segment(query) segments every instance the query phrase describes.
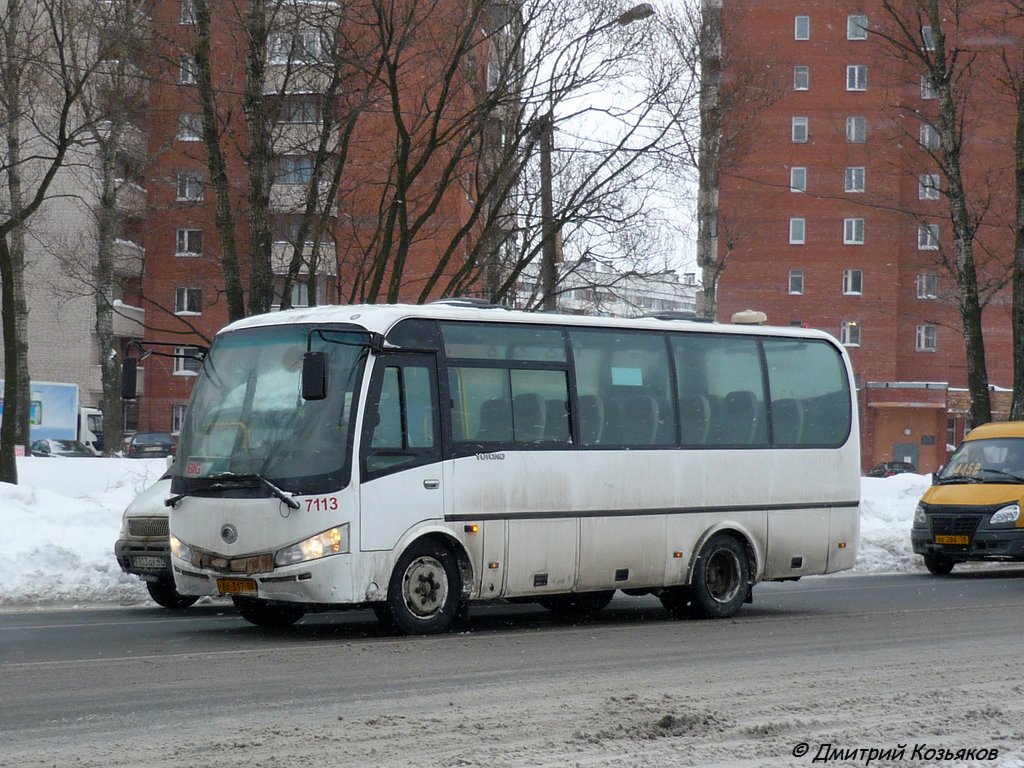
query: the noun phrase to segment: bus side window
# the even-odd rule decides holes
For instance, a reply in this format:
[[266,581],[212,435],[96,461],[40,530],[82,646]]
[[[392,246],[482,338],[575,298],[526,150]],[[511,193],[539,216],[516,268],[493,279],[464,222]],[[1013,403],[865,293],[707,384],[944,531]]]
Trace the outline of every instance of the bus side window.
[[370,414],[371,422],[365,466],[369,473],[407,466],[430,460],[437,446],[437,437],[435,429],[436,417],[431,369],[425,366],[424,365],[387,366],[383,371],[379,399],[374,412]]

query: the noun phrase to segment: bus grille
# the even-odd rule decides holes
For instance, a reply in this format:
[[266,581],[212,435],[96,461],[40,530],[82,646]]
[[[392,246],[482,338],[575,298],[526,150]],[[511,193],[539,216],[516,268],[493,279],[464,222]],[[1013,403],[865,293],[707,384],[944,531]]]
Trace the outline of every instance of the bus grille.
[[164,517],[139,517],[128,519],[128,532],[130,536],[145,537],[161,537],[165,538],[169,536],[169,529],[168,518]]
[[982,518],[982,515],[970,514],[957,515],[953,514],[940,514],[931,516],[932,531],[933,535],[964,535],[973,536]]

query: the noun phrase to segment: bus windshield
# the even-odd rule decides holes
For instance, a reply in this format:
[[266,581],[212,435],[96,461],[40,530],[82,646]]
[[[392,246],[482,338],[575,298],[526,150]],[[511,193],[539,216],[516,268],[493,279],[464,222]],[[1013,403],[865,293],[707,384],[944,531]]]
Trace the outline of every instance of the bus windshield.
[[[266,488],[268,482],[292,494],[322,492],[346,485],[350,471],[351,421],[354,398],[366,357],[365,330],[345,326],[315,327],[331,334],[313,334],[313,350],[325,352],[327,363],[328,396],[322,400],[301,399],[301,369],[311,325],[281,325],[237,330],[218,336],[200,371],[181,433],[173,473],[173,491],[179,493]],[[245,485],[244,480],[259,481]]]

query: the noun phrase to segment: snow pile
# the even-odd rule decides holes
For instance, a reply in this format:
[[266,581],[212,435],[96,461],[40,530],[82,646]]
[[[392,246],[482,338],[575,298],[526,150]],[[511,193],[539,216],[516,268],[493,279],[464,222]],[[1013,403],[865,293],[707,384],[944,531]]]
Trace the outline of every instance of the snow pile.
[[[123,510],[134,497],[160,477],[167,467],[164,459],[52,458],[18,458],[20,485],[0,484],[0,604],[51,602],[139,602],[148,598],[142,582],[121,572],[113,553]],[[922,569],[920,558],[911,553],[909,532],[916,503],[928,484],[927,476],[901,475],[887,479],[862,479],[861,547],[855,573],[888,573]]]

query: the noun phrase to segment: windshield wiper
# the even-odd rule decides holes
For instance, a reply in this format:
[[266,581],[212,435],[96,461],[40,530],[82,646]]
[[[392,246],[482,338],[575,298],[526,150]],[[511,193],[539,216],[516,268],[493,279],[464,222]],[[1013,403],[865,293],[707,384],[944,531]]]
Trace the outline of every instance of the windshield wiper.
[[1004,477],[1009,478],[1015,483],[1020,484],[1024,484],[1024,478],[1009,472],[999,469],[986,467],[981,469],[982,472],[988,472],[1000,475]]
[[949,477],[937,479],[937,484],[968,484],[983,483],[984,481],[980,478],[975,476],[959,475],[955,475]]
[[[231,472],[224,472],[204,478],[212,482],[205,490],[227,490],[233,487],[232,483],[257,481],[275,497],[292,509],[299,509],[300,505],[294,498],[267,479],[264,475],[257,473],[250,473],[242,474]],[[169,498],[164,501],[166,506],[172,507],[188,494],[184,493]]]

